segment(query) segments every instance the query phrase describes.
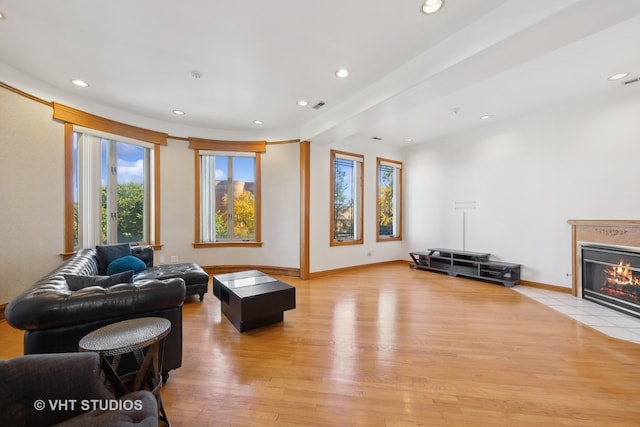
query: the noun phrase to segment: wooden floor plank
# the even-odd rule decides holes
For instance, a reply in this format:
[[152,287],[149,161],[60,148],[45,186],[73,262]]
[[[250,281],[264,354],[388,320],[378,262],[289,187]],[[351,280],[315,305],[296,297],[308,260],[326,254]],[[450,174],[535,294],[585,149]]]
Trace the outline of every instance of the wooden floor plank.
[[[286,312],[284,322],[240,334],[220,312],[220,303],[209,293],[202,304],[194,297],[184,304],[184,366],[173,372],[163,390],[164,404],[173,426],[320,426],[353,425],[395,427],[424,425],[435,426],[629,426],[640,425],[640,380],[640,345],[608,337],[512,290],[498,285],[410,269],[404,264],[386,264],[302,281],[288,276],[279,278],[297,288],[297,308]],[[0,358],[14,357],[22,353],[22,335],[3,322],[0,326]]]

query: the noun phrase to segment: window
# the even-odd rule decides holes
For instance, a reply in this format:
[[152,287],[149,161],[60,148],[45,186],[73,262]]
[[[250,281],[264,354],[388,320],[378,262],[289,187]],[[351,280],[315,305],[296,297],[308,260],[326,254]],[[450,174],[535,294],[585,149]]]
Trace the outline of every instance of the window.
[[402,163],[377,157],[377,241],[402,240],[401,212],[402,180],[401,174]]
[[195,247],[232,246],[261,246],[260,207],[260,197],[261,191],[260,178],[261,152],[265,152],[266,142],[222,141],[189,138],[190,148],[195,150],[196,213],[195,224]]
[[331,219],[330,242],[331,246],[363,243],[363,214],[362,210],[363,202],[363,168],[364,156],[331,150],[331,185],[333,192],[330,202]]
[[[127,125],[97,116],[54,102],[53,107],[53,118],[64,123],[65,181],[65,212],[64,257],[72,254],[80,247],[90,247],[105,242],[139,242],[153,245],[155,249],[161,249],[160,234],[160,146],[167,145],[167,134]],[[127,203],[134,198],[138,203]]]
[[245,241],[256,241],[256,157],[244,155],[211,154],[201,153],[201,180],[200,184],[201,194],[201,242]]
[[125,138],[85,130],[73,132],[73,245],[75,249],[103,244],[150,242],[151,187],[152,161],[153,154],[152,145],[140,141],[122,140]]

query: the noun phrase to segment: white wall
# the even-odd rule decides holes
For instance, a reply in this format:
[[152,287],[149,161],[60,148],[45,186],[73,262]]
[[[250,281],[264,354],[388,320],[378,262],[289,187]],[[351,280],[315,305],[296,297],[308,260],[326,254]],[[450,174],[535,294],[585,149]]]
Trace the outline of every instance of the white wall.
[[571,237],[567,219],[637,219],[640,212],[640,198],[636,189],[640,167],[640,84],[613,89],[590,99],[580,99],[514,119],[489,121],[479,129],[406,149],[404,153],[406,170],[407,240],[409,250],[424,250],[431,247],[462,248],[462,212],[454,210],[454,201],[476,201],[476,209],[467,212],[465,240],[467,250],[493,253],[495,259],[523,264],[522,279],[565,287],[571,287]]
[[54,269],[61,259],[59,255],[63,249],[64,199],[64,142],[63,125],[53,122],[51,108],[0,88],[0,196],[2,200],[0,210],[0,303],[8,302],[12,297],[22,291],[43,275]]
[[262,177],[262,236],[263,246],[259,248],[248,247],[234,248],[193,248],[195,212],[194,194],[195,190],[194,151],[188,148],[188,143],[177,140],[169,140],[169,147],[162,147],[161,162],[161,212],[163,249],[156,254],[157,261],[169,263],[172,256],[178,256],[179,261],[195,262],[204,266],[225,265],[260,265],[291,268],[299,268],[300,216],[300,188],[299,143],[267,145],[267,152],[261,155]]
[[[406,258],[406,247],[403,241],[376,242],[376,157],[402,161],[399,150],[371,140],[353,141],[324,145],[311,144],[311,183],[310,208],[311,214],[310,225],[310,272],[317,272],[353,266]],[[364,209],[363,228],[364,244],[329,247],[330,231],[330,199],[332,192],[330,185],[330,153],[332,149],[364,155]],[[403,236],[408,233],[404,229]]]

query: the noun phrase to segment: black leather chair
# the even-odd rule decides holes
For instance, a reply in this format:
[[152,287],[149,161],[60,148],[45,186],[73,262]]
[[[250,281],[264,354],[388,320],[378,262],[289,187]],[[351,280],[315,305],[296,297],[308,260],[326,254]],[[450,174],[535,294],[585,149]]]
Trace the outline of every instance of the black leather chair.
[[123,426],[154,427],[158,426],[158,408],[156,399],[151,392],[145,390],[132,392],[123,396],[116,396],[105,381],[106,376],[102,370],[101,359],[96,352],[28,355],[5,361],[0,361],[0,424],[7,427],[22,426],[34,427],[55,425],[66,426]]

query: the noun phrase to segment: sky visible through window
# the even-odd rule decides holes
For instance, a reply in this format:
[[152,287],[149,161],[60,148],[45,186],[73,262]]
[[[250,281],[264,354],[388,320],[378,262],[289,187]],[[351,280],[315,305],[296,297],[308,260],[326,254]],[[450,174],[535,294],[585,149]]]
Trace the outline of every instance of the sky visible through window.
[[[235,181],[242,181],[247,183],[254,182],[255,162],[255,158],[251,157],[235,157],[233,166],[234,170],[233,177]],[[224,180],[228,179],[228,157],[224,156],[217,156],[215,163],[215,175],[217,180]]]
[[[135,145],[117,142],[117,155],[118,183],[125,184],[130,182],[143,183],[144,177],[143,166],[144,168],[144,148]],[[234,163],[234,181],[254,182],[255,159],[251,157],[236,157]],[[106,186],[108,169],[107,164],[107,140],[102,139],[102,185]],[[223,180],[227,179],[227,165],[225,156],[225,160],[221,162],[216,162],[216,179]]]
[[353,161],[341,159],[335,159],[335,164],[336,182],[338,182],[338,187],[344,200],[344,202],[349,203],[353,202],[354,195],[354,186],[353,177],[355,166]]
[[[117,142],[117,158],[118,182],[124,184],[131,182],[143,183],[144,179],[144,148],[135,145]],[[108,170],[107,163],[108,158],[107,153],[108,141],[103,139],[102,142],[102,185],[106,187]]]

